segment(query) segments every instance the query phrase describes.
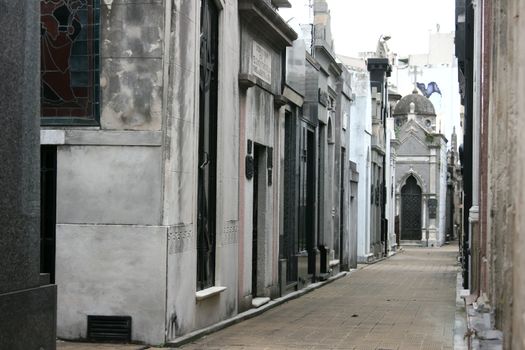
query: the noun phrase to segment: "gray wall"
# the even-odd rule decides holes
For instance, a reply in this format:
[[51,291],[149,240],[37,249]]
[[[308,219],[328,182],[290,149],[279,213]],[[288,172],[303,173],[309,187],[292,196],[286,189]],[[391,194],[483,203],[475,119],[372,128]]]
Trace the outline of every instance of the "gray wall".
[[57,283],[59,287],[59,336],[66,338],[84,338],[86,314],[113,315],[131,315],[133,319],[133,340],[158,344],[234,315],[236,311],[237,275],[229,273],[237,267],[238,206],[232,204],[238,202],[238,121],[238,87],[237,79],[239,50],[236,2],[231,4],[221,0],[220,27],[218,113],[217,220],[216,284],[227,288],[219,295],[201,302],[196,302],[196,216],[198,123],[200,2],[155,0],[143,2],[102,1],[101,74],[102,105],[100,127],[88,129],[68,128],[42,131],[42,142],[58,144],[57,209]]
[[2,123],[0,130],[0,159],[2,159],[0,207],[0,296],[0,343],[2,348],[16,350],[35,349],[50,350],[55,349],[56,325],[56,287],[51,285],[41,285],[39,272],[40,266],[40,224],[39,141],[38,137],[40,108],[39,59],[40,38],[39,31],[39,2],[29,0],[15,1],[0,0],[0,9],[2,13],[0,18],[3,34],[0,42],[2,49],[0,71],[2,77],[0,105],[0,119]]
[[508,93],[515,91],[522,91],[525,85],[522,72],[525,53],[523,46],[525,29],[523,4],[519,1],[505,1],[497,0],[486,4],[490,21],[486,25],[485,33],[491,35],[493,40],[486,53],[486,58],[491,74],[487,79],[488,86],[485,97],[489,99],[487,140],[482,141],[488,152],[488,163],[486,169],[488,173],[487,198],[487,211],[483,214],[487,221],[489,277],[489,292],[491,302],[495,309],[495,327],[504,332],[503,349],[525,349],[525,318],[525,277],[522,270],[525,266],[523,228],[525,223],[524,160],[525,141],[521,133],[525,128],[524,122],[525,100],[520,94]]

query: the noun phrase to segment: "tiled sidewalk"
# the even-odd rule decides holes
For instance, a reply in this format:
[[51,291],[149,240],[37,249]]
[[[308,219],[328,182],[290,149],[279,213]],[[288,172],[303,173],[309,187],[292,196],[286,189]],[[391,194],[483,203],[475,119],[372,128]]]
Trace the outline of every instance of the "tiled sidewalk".
[[270,310],[263,314],[203,338],[181,348],[186,349],[348,349],[404,350],[419,349],[425,350],[442,349],[452,349],[454,316],[455,312],[456,260],[457,245],[452,245],[439,248],[428,249],[420,248],[409,248],[391,258],[373,265],[369,265],[351,274],[311,293]]

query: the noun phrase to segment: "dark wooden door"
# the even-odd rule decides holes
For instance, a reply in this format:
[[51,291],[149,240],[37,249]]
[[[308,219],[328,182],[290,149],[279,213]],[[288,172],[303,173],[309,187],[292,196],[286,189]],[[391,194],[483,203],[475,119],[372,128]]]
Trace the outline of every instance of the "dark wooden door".
[[402,187],[401,194],[401,204],[402,208],[401,215],[401,240],[422,240],[422,235],[421,227],[422,219],[422,215],[421,211],[422,205],[422,193],[421,189],[417,184],[416,179],[411,175],[407,180],[406,184]]
[[259,256],[258,252],[259,244],[258,246],[259,234],[258,230],[259,222],[259,200],[261,195],[264,195],[264,192],[261,193],[262,188],[260,182],[260,174],[263,169],[261,169],[262,158],[263,158],[265,149],[264,147],[256,144],[254,148],[254,175],[252,180],[253,182],[253,203],[252,226],[252,296],[257,297],[258,264]]

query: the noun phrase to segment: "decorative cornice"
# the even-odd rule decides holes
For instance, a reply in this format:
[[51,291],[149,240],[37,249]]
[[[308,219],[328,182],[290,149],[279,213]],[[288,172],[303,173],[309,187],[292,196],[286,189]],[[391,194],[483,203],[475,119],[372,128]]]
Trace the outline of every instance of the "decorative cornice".
[[319,71],[321,68],[320,64],[319,64],[316,59],[307,52],[306,51],[305,57],[308,62],[317,70]]
[[377,152],[378,153],[382,156],[386,155],[385,154],[385,151],[383,147],[376,145],[372,145],[371,148],[372,150]]
[[275,42],[282,46],[292,46],[293,41],[297,39],[298,35],[270,5],[264,1],[258,0],[239,0],[238,4],[238,8],[241,20],[250,23],[250,28],[254,28],[259,31],[262,35],[267,37],[270,42]]

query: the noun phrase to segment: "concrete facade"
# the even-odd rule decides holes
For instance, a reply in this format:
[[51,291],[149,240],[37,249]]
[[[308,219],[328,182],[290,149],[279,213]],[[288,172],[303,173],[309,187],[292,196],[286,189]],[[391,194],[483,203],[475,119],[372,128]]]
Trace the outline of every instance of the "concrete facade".
[[317,34],[311,48],[305,43],[306,37],[299,38],[287,51],[286,84],[282,96],[286,98],[285,114],[284,165],[284,215],[280,254],[281,262],[281,283],[282,293],[299,288],[313,281],[325,279],[338,272],[356,265],[357,257],[357,184],[360,176],[349,161],[351,107],[354,99],[351,86],[351,73],[336,61],[330,31],[330,13],[326,1],[315,1],[313,19]]
[[457,0],[456,5],[456,22],[458,29],[456,44],[456,55],[460,64],[458,69],[460,90],[465,111],[465,125],[462,145],[460,153],[464,184],[464,208],[462,237],[463,285],[470,297],[466,298],[470,322],[481,320],[471,325],[474,334],[468,339],[472,348],[494,345],[504,349],[525,349],[525,303],[525,285],[522,271],[525,264],[522,252],[524,248],[523,231],[524,194],[523,189],[523,152],[524,142],[521,133],[524,129],[523,118],[524,99],[519,94],[524,84],[522,68],[525,57],[523,48],[524,10],[523,4],[518,1],[467,1]]
[[230,103],[239,99],[237,73],[240,63],[236,58],[240,54],[237,2],[219,1],[219,77],[218,96],[216,268],[215,285],[225,287],[222,293],[201,301],[196,296],[196,239],[198,107],[200,6],[198,2],[158,1],[144,3],[104,1],[101,6],[101,114],[99,127],[46,127],[41,132],[41,144],[55,144],[57,151],[56,279],[58,287],[58,336],[67,339],[86,338],[86,315],[130,315],[133,321],[132,340],[152,344],[162,344],[188,332],[232,316],[237,312],[237,275],[229,273],[238,267],[238,207],[230,204],[238,202],[239,105]]
[[341,219],[340,212],[347,211],[348,203],[345,193],[348,193],[348,181],[341,185],[341,175],[348,172],[348,164],[346,160],[342,163],[341,156],[347,132],[343,129],[343,120],[348,113],[348,109],[351,96],[351,89],[348,83],[348,75],[342,76],[343,68],[337,63],[331,34],[330,13],[327,2],[323,0],[315,0],[314,5],[314,31],[315,35],[312,54],[320,67],[317,89],[318,147],[319,156],[318,175],[318,239],[317,246],[320,251],[320,273],[337,272],[341,269],[342,255],[347,254],[348,249],[341,251],[341,240],[348,237],[348,231]]
[[370,73],[370,85],[372,101],[372,124],[370,190],[371,194],[370,207],[370,253],[372,254],[369,258],[377,259],[388,254],[388,230],[387,203],[388,198],[387,193],[387,177],[390,173],[386,168],[391,166],[388,161],[387,149],[390,145],[386,138],[389,133],[387,130],[387,121],[390,116],[390,106],[388,86],[388,79],[391,74],[391,64],[389,58],[380,56],[376,53],[375,57],[367,58],[367,68]]
[[372,130],[372,101],[370,85],[370,77],[364,60],[348,58],[339,56],[351,76],[350,79],[354,100],[351,106],[349,129],[349,136],[350,140],[349,155],[350,160],[356,164],[356,169],[359,174],[359,181],[357,187],[357,196],[359,205],[357,207],[357,253],[359,261],[366,261],[370,255],[370,180],[370,161]]
[[447,139],[441,134],[435,132],[435,123],[436,115],[430,101],[415,92],[400,100],[396,106],[393,114],[396,126],[396,172],[395,189],[397,205],[396,214],[399,218],[400,226],[400,239],[402,243],[407,240],[403,231],[403,215],[408,215],[403,210],[403,198],[402,191],[409,178],[414,177],[421,192],[421,233],[420,244],[424,246],[441,246],[445,241],[446,196],[447,182],[447,154],[446,147]]
[[241,230],[239,253],[239,307],[241,311],[251,308],[255,298],[274,298],[280,295],[279,282],[279,234],[282,218],[279,208],[282,202],[282,178],[281,173],[284,169],[281,157],[284,153],[284,100],[281,95],[284,77],[282,76],[286,47],[291,46],[297,35],[274,11],[270,5],[254,1],[240,1],[240,33],[241,43],[239,80],[241,87],[240,105],[241,117],[240,160]]

